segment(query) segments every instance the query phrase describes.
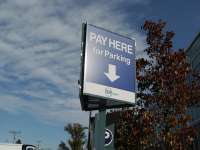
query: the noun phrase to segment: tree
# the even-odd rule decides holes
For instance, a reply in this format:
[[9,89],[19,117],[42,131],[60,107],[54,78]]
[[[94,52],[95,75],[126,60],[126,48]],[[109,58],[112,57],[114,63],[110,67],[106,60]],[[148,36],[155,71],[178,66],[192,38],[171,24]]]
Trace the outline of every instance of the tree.
[[62,140],[58,147],[58,150],[69,150],[69,149],[63,141]]
[[188,108],[198,103],[200,99],[200,74],[191,69],[191,68],[187,61],[186,55],[183,49],[175,50],[171,47],[173,47],[172,39],[174,35],[174,32],[165,32],[164,29],[166,22],[160,21],[157,23],[150,21],[146,21],[142,28],[147,34],[146,40],[148,47],[145,51],[149,57],[148,59],[141,58],[137,60],[137,76],[138,88],[137,99],[138,105],[132,109],[126,110],[121,112],[121,119],[117,125],[117,137],[116,144],[118,149],[190,149],[195,137],[195,129],[189,125],[189,121],[193,118],[187,113]]
[[22,144],[22,141],[19,139],[14,143],[18,144]]
[[71,139],[68,140],[68,143],[71,149],[74,150],[82,150],[85,143],[85,135],[84,130],[85,128],[81,125],[79,123],[75,123],[73,124],[68,124],[65,128],[64,126],[64,130],[68,132],[71,136]]

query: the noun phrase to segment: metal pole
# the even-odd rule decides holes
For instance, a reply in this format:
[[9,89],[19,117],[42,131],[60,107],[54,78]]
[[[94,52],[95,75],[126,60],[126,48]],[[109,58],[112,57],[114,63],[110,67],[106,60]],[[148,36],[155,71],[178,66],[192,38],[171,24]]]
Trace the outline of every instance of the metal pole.
[[95,144],[96,150],[103,150],[105,149],[104,144],[105,146],[105,133],[106,117],[106,109],[100,109],[99,112],[99,116],[98,114],[97,120],[98,124],[95,124],[96,132],[97,132],[96,136],[97,135],[95,140]]
[[91,144],[91,110],[89,113],[89,123],[88,136],[87,146],[88,150],[89,150],[93,149],[91,147],[92,142]]

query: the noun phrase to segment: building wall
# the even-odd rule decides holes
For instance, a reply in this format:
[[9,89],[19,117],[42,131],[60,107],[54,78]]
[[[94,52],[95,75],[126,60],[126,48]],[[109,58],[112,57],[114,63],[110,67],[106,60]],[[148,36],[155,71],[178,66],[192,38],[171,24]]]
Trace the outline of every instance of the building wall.
[[[194,70],[200,71],[200,33],[199,33],[194,40],[187,49],[186,52],[188,60]],[[192,125],[197,129],[197,138],[195,140],[193,147],[194,150],[199,150],[200,148],[200,107],[198,106],[194,107],[191,107],[189,110],[189,114],[191,114],[193,119],[192,121]]]
[[191,64],[193,69],[200,71],[200,33],[199,33],[194,40],[187,49],[186,52],[186,53],[188,57],[188,59],[190,63]]

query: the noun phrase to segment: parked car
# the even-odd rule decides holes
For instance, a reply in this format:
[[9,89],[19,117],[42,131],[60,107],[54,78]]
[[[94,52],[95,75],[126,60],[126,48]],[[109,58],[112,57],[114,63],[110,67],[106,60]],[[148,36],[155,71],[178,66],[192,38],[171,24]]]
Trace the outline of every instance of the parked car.
[[11,144],[3,143],[1,144],[0,142],[0,150],[36,150],[36,147],[32,145],[18,144]]

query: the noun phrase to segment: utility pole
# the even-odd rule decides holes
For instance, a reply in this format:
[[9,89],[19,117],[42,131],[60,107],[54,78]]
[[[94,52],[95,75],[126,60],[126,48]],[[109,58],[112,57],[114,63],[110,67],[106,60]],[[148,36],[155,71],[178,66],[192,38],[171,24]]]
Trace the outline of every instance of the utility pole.
[[40,146],[42,142],[43,141],[39,140],[35,142],[37,142],[37,149],[39,150],[40,148]]
[[9,132],[13,137],[13,143],[17,142],[16,141],[17,134],[18,135],[22,133],[19,131],[14,130],[10,130]]

